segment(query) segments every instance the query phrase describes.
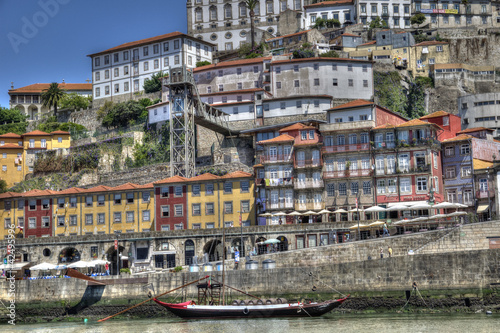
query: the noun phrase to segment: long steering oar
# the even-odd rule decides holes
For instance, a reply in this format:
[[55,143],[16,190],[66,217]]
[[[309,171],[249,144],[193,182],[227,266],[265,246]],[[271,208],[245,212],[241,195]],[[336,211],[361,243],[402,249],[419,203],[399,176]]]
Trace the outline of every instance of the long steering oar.
[[190,285],[206,279],[210,277],[208,275],[203,278],[193,281],[184,285],[171,290],[149,299],[139,303],[129,308],[119,312],[111,316],[98,320],[98,322],[102,322],[112,318],[116,316],[126,312],[132,309],[150,301],[154,299],[165,295],[172,292]]

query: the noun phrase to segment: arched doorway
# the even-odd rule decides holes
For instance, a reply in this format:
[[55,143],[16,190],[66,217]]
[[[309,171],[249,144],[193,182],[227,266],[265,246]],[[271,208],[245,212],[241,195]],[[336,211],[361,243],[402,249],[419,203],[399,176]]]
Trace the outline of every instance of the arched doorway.
[[[116,268],[118,268],[117,257],[117,252],[114,247],[115,246],[111,246],[106,253],[107,259],[110,263],[109,268],[110,266],[110,274],[113,275],[117,275],[119,270]],[[119,264],[119,268],[128,268],[128,260],[122,260]],[[123,246],[119,246],[119,254],[120,252],[123,256],[123,253],[125,249]]]
[[30,105],[28,108],[28,115],[30,120],[38,120],[39,116],[39,110],[37,106],[35,105]]
[[193,241],[191,240],[187,240],[185,243],[185,265],[189,265],[193,264],[193,258],[195,254],[195,246]]
[[276,238],[281,242],[277,244],[277,251],[279,252],[288,251],[288,242],[287,238],[283,236],[280,236]]
[[70,247],[66,247],[68,248],[65,248],[59,253],[58,260],[59,263],[63,263],[67,264],[79,261],[81,260],[81,256],[78,250],[74,248]]
[[222,258],[223,248],[220,240],[212,240],[208,242],[207,242],[204,247],[204,255],[206,254],[208,257],[208,261],[211,262],[215,261],[222,260]]
[[258,244],[266,241],[266,238],[262,237],[260,237],[256,240],[257,248],[257,255],[264,254],[267,252],[267,246],[264,244]]
[[[241,246],[241,238],[236,238],[232,240],[231,245],[235,251],[238,249],[240,253],[240,258],[244,258],[245,256],[245,242],[243,239],[243,246]],[[232,258],[234,258],[234,252],[232,255]]]

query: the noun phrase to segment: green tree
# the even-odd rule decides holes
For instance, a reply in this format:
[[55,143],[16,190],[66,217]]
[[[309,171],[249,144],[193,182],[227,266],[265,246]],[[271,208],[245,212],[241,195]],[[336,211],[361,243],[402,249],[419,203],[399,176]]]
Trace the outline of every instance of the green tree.
[[56,117],[57,113],[57,109],[59,101],[64,97],[65,93],[65,91],[60,88],[59,87],[58,83],[54,82],[52,83],[51,83],[48,89],[43,91],[41,95],[42,103],[43,101],[43,106],[48,106],[49,108],[54,107],[54,114]]
[[17,109],[11,109],[0,107],[0,124],[12,123],[25,122],[28,117],[22,113]]
[[126,102],[114,104],[107,114],[103,117],[102,121],[102,125],[108,128],[113,127],[123,127],[128,126],[133,124],[137,121],[143,121],[147,115],[147,111],[145,106],[138,101],[131,100]]
[[322,29],[326,27],[326,20],[322,18],[317,18],[315,21],[315,25],[314,23],[313,28],[318,29],[318,30]]
[[326,26],[327,28],[340,27],[340,25],[341,25],[339,20],[335,19],[329,19],[327,20],[326,21]]
[[70,108],[68,109],[78,110],[82,108],[84,109],[88,108],[92,101],[92,96],[83,96],[74,92],[70,93],[68,93],[63,96],[59,102],[59,107],[62,109]]
[[321,57],[338,58],[339,56],[339,54],[335,51],[334,50],[330,50],[330,51],[323,53],[319,54],[320,58]]
[[196,67],[200,67],[212,64],[208,61],[199,61],[197,62],[196,63]]
[[244,1],[249,11],[250,16],[251,32],[251,44],[252,50],[255,46],[255,39],[254,41],[255,36],[254,17],[255,13],[254,10],[255,8],[258,4],[258,0],[246,0]]
[[144,82],[143,88],[146,93],[152,93],[157,92],[161,90],[162,86],[161,78],[162,78],[166,75],[162,72],[161,72],[154,74],[150,79],[146,79]]
[[370,22],[369,28],[370,30],[376,28],[386,28],[387,26],[387,22],[383,20],[378,16]]
[[1,179],[0,182],[0,193],[4,193],[7,192],[8,188],[7,183],[5,180]]
[[102,121],[111,110],[112,109],[114,104],[110,101],[107,101],[98,109],[97,114],[97,119],[101,121]]
[[418,13],[414,15],[410,18],[411,25],[420,25],[425,22],[426,18],[424,14],[422,13]]

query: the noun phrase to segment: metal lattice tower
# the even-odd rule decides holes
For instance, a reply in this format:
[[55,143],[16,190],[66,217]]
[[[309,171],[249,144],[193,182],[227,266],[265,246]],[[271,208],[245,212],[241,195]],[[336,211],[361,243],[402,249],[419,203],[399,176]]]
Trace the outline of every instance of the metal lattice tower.
[[177,68],[171,70],[166,83],[169,88],[170,116],[170,176],[178,175],[189,178],[195,176],[195,143],[194,118],[193,91],[194,87],[192,83],[188,81],[188,71],[184,68]]
[[230,137],[239,132],[230,129],[228,122],[228,115],[221,111],[201,101],[192,72],[184,66],[182,67],[170,69],[168,77],[164,79],[163,84],[167,87],[169,92],[170,114],[170,176],[178,175],[187,178],[195,176],[195,124],[199,125],[214,131]]

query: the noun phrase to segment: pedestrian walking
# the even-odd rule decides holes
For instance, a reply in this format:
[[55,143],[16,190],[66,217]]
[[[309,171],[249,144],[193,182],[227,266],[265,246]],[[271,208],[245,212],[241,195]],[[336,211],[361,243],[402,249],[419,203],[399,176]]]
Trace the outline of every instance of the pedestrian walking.
[[393,251],[391,247],[389,245],[388,249],[388,253],[390,258],[392,257]]
[[109,275],[110,275],[109,269],[109,265],[107,262],[105,265],[106,274]]
[[380,258],[382,259],[384,255],[384,252],[382,246],[380,249]]
[[384,223],[383,228],[383,236],[388,235],[386,236],[390,236],[387,225],[388,224]]

